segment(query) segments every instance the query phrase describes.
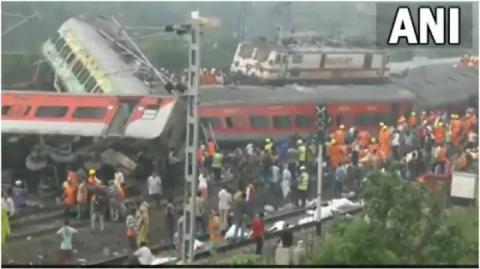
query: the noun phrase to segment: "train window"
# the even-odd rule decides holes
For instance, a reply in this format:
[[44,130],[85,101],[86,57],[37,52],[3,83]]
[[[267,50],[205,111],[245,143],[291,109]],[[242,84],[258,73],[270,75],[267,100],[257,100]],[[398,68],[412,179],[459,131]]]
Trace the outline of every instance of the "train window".
[[270,126],[270,122],[268,117],[264,116],[251,116],[250,119],[250,124],[253,129],[262,129],[269,128]]
[[100,86],[101,85],[96,85],[94,89],[93,88],[92,93],[103,93],[103,91]]
[[201,120],[201,125],[202,123],[204,127],[208,129],[210,124],[213,129],[217,129],[222,128],[221,120],[219,118],[215,117],[202,117]]
[[84,69],[83,69],[81,73],[78,75],[78,79],[80,83],[81,84],[83,85],[87,80],[90,76],[90,72],[88,70]]
[[67,45],[69,44],[65,45],[63,49],[61,50],[60,55],[62,58],[66,58],[71,52],[71,50],[69,46]]
[[57,40],[55,40],[51,42],[55,42],[55,49],[58,51],[56,52],[60,52],[66,43],[65,40],[61,37]]
[[289,72],[291,77],[299,77],[300,73],[300,71],[298,70],[292,70]]
[[303,115],[297,115],[295,119],[296,126],[299,128],[311,128],[313,125],[313,120],[311,116]]
[[342,124],[345,124],[343,115],[339,114],[336,116],[336,125],[338,125],[338,126]]
[[275,60],[275,64],[279,64],[281,61],[281,55],[279,54],[278,53]]
[[225,121],[227,128],[244,128],[246,124],[245,123],[244,118],[241,116],[235,116],[231,117],[227,117],[226,116]]
[[303,59],[303,55],[297,54],[298,55],[293,55],[292,58],[292,63],[302,63]]
[[367,114],[361,114],[356,117],[355,121],[357,126],[368,125],[377,125],[381,122],[388,122],[388,117],[383,116],[385,115],[369,113]]
[[72,69],[72,70],[73,73],[76,77],[78,73],[83,69],[84,69],[82,62],[79,60],[77,60],[77,61],[74,65]]
[[103,107],[77,107],[72,116],[73,118],[82,119],[102,119],[105,117],[107,109]]
[[151,120],[155,119],[159,110],[160,106],[158,105],[147,105],[144,110],[143,112],[142,119],[147,120]]
[[38,107],[34,116],[41,117],[58,118],[63,117],[65,116],[68,110],[68,107],[64,106],[40,106],[42,107]]
[[69,64],[75,61],[76,57],[74,53],[73,52],[69,54],[66,60],[66,63]]
[[96,85],[97,83],[95,78],[94,77],[90,77],[90,78],[86,84],[85,83],[85,88],[86,92],[91,92]]
[[3,105],[5,106],[2,106],[2,116],[5,115],[7,115],[11,109],[11,106],[7,105]]
[[242,44],[239,52],[239,56],[242,58],[250,58],[254,49],[253,45],[249,44]]
[[291,126],[291,124],[289,116],[273,116],[273,124],[274,128],[290,128]]

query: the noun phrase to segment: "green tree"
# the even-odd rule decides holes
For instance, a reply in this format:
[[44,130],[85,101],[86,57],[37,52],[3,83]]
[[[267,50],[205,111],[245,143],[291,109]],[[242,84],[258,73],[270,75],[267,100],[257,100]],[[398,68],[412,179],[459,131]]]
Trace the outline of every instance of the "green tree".
[[441,194],[431,192],[416,182],[404,182],[395,174],[377,174],[370,176],[364,187],[362,195],[365,203],[364,216],[336,223],[326,236],[326,240],[316,250],[310,259],[312,264],[411,264],[478,264],[478,231],[478,213],[474,215],[472,209],[456,209],[452,211],[446,208],[446,204]]

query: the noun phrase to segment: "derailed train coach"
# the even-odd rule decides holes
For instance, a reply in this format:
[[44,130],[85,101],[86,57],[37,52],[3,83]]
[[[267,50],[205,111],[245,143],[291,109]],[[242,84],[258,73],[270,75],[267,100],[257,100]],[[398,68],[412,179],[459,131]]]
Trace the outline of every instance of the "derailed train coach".
[[122,166],[124,171],[134,171],[136,164],[125,156],[138,156],[139,154],[155,163],[165,162],[164,158],[171,152],[181,160],[183,153],[186,108],[184,99],[170,96],[115,96],[91,94],[70,94],[39,92],[2,91],[2,154],[9,157],[3,159],[2,168],[20,171],[26,167],[30,171],[39,171],[45,169],[50,163],[70,165],[82,164],[96,169],[106,163],[115,166]]

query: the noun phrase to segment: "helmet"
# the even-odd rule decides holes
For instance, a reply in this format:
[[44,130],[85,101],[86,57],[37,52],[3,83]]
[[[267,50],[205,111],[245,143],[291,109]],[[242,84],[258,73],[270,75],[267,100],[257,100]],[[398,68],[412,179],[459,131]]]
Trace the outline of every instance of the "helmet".
[[345,129],[345,125],[343,124],[341,124],[340,127],[340,129],[343,129],[341,130]]
[[380,122],[379,124],[380,126],[384,126],[384,122]]
[[265,141],[266,143],[270,143],[271,141],[271,139],[270,138],[266,138]]
[[306,169],[305,166],[301,166],[300,169],[301,170],[305,170]]
[[336,141],[333,137],[331,140],[332,145],[333,144],[337,143],[336,142]]
[[414,112],[411,112],[411,115],[414,116],[416,115],[416,112],[412,111]]
[[376,140],[373,136],[371,139],[371,143],[376,143]]
[[22,185],[22,181],[20,180],[16,180],[15,182],[15,186],[21,186]]
[[297,144],[303,144],[303,143],[302,139],[298,139],[297,142]]
[[422,115],[426,115],[426,111],[422,111],[422,113],[421,111]]
[[206,148],[207,147],[203,144],[202,143],[201,148],[202,150]]
[[387,129],[389,127],[387,125],[383,125],[382,128],[383,129]]
[[90,176],[97,174],[96,173],[95,169],[90,169],[88,173]]
[[440,127],[444,126],[443,125],[443,122],[439,122],[438,125]]

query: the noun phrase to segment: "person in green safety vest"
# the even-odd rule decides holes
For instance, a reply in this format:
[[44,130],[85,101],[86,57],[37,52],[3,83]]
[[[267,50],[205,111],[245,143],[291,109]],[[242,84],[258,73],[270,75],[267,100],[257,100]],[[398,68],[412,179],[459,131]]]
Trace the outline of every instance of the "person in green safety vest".
[[304,143],[300,138],[297,142],[297,145],[299,165],[301,166],[305,165],[307,154],[307,149]]
[[5,262],[6,254],[6,239],[11,233],[10,225],[9,221],[9,217],[5,208],[3,206],[2,209],[2,213],[1,217],[2,223],[2,240],[1,244],[2,250],[2,258]]
[[270,138],[266,138],[265,140],[265,144],[264,148],[265,152],[271,155],[272,155],[273,151],[273,143],[271,139]]
[[221,152],[216,152],[213,157],[213,158],[211,166],[213,170],[215,179],[217,182],[221,180],[221,175],[223,158],[223,154],[219,153]]
[[308,191],[309,179],[309,175],[306,171],[306,170],[305,166],[301,166],[300,169],[300,173],[298,187],[298,194],[301,204],[302,207],[306,207],[306,202]]

